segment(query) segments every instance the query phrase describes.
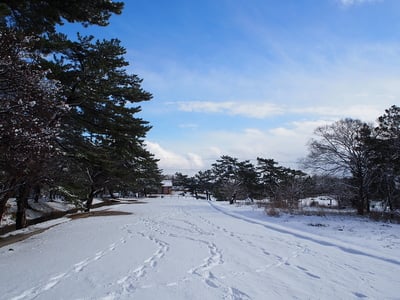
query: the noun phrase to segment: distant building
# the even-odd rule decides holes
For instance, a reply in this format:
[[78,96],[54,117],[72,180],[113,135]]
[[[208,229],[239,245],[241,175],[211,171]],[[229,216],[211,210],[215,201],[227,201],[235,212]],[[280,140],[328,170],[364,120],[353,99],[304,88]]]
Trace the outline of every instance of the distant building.
[[161,190],[161,194],[167,195],[172,193],[172,186],[173,188],[172,180],[164,180],[160,183],[162,183]]
[[310,207],[315,206],[326,207],[337,208],[338,206],[338,201],[332,197],[330,196],[320,196],[316,197],[312,197],[303,199],[301,199],[299,203],[301,207]]
[[382,212],[386,210],[390,210],[390,209],[384,201],[372,200],[370,202],[370,210],[373,211]]

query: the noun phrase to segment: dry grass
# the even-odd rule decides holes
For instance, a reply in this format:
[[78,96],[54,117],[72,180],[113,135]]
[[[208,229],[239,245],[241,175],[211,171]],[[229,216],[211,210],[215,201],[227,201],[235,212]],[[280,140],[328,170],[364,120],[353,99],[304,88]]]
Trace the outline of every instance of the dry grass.
[[133,213],[121,211],[104,210],[102,211],[94,211],[88,212],[78,213],[68,216],[71,220],[77,219],[90,217],[107,216],[127,215],[131,215]]
[[268,216],[275,217],[279,217],[280,215],[280,210],[274,207],[271,207],[267,208],[266,206],[265,211]]
[[[28,233],[24,233],[13,235],[8,236],[3,238],[1,236],[0,239],[0,248],[1,248],[8,245],[13,244],[17,242],[22,241],[32,236],[39,234],[52,227],[57,226],[55,225],[51,226],[46,228],[38,229],[34,231]],[[12,247],[11,249],[10,247],[9,251],[13,251]]]

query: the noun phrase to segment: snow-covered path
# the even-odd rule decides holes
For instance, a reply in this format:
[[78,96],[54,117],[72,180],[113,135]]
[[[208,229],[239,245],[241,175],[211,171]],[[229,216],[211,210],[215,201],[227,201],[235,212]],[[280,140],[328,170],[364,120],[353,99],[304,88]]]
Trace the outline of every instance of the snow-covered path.
[[359,243],[349,244],[332,237],[325,237],[268,222],[267,218],[259,219],[239,214],[225,204],[196,200],[189,198],[149,199],[147,204],[123,205],[114,206],[110,209],[133,213],[129,215],[84,218],[65,222],[29,239],[0,249],[0,299],[240,299],[400,299],[400,254],[397,248],[386,252],[364,247]]

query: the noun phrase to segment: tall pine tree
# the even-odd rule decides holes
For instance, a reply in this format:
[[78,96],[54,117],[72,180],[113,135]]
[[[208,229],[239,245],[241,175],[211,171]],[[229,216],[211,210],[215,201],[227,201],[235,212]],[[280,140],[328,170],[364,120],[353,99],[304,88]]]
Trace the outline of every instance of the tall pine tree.
[[54,60],[48,63],[54,75],[62,84],[67,103],[71,108],[70,112],[65,120],[63,130],[64,134],[60,143],[73,162],[78,164],[85,180],[85,185],[80,193],[85,192],[86,207],[89,211],[94,196],[107,188],[113,191],[116,187],[134,184],[135,178],[143,178],[141,171],[146,161],[155,161],[151,154],[144,149],[144,138],[150,127],[146,121],[136,117],[141,108],[135,103],[151,99],[151,94],[143,90],[140,85],[142,80],[135,75],[128,74],[125,69],[128,64],[124,59],[125,50],[117,39],[99,41],[90,36],[86,37],[79,36],[76,42],[69,41],[64,35],[53,36],[53,41],[57,41],[58,49],[48,52],[54,54]]
[[[41,172],[47,171],[46,177],[58,174],[60,189],[66,190],[64,184],[68,184],[68,188],[75,191],[85,190],[88,209],[92,198],[99,191],[108,188],[135,186],[139,180],[153,185],[158,183],[160,172],[157,166],[157,160],[144,147],[143,140],[150,127],[148,123],[136,117],[141,108],[134,103],[150,99],[151,95],[140,88],[141,80],[137,76],[128,74],[125,69],[127,63],[124,59],[125,50],[117,39],[106,41],[94,41],[94,37],[79,37],[77,41],[71,41],[65,36],[57,34],[57,26],[69,23],[78,22],[85,26],[92,25],[107,26],[111,14],[120,14],[124,3],[107,0],[90,0],[86,1],[64,0],[7,0],[0,3],[0,24],[1,32],[11,29],[21,41],[28,37],[31,41],[29,51],[34,57],[29,62],[41,68],[44,73],[40,74],[41,81],[25,86],[30,87],[34,97],[48,97],[35,94],[45,83],[49,85],[53,81],[61,82],[61,88],[52,86],[48,96],[53,96],[57,91],[57,98],[54,103],[61,99],[66,101],[70,109],[65,117],[61,118],[62,126],[58,128],[62,133],[57,140],[59,146],[62,150],[63,157],[41,156],[42,162]],[[6,175],[2,164],[2,185],[11,191],[11,184],[16,185],[11,176]],[[27,198],[33,184],[39,190],[36,181],[20,190],[20,194]],[[10,72],[2,71],[1,80],[14,80]],[[23,217],[26,204],[18,201],[19,214]],[[25,108],[34,102],[27,94],[23,101]],[[10,151],[2,147],[2,156],[10,155]],[[54,106],[43,107],[32,105],[46,111]],[[10,114],[11,124],[19,121]],[[38,77],[29,75],[30,84]],[[48,68],[52,73],[45,72]],[[151,180],[150,173],[154,176]]]
[[13,193],[16,193],[18,208],[16,223],[18,228],[26,226],[25,210],[27,206],[27,198],[32,186],[38,184],[43,174],[43,168],[49,159],[56,154],[57,150],[55,140],[60,132],[60,117],[66,111],[58,83],[47,78],[48,72],[43,70],[36,62],[37,58],[31,51],[29,39],[25,37],[21,42],[15,32],[4,28],[0,35],[0,146],[0,169],[3,173],[5,182],[0,203],[0,219],[9,196]]

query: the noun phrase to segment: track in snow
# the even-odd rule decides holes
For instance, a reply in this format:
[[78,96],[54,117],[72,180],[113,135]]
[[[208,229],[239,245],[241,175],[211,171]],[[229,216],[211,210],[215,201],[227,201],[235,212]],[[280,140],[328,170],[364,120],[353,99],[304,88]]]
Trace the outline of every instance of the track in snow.
[[[62,297],[66,299],[190,299],[228,299],[235,300],[292,298],[307,299],[344,299],[379,298],[396,299],[399,294],[400,281],[396,275],[400,270],[399,259],[378,254],[361,246],[349,246],[337,241],[281,227],[262,221],[241,216],[218,204],[181,198],[149,200],[149,204],[137,205],[121,205],[116,209],[133,211],[133,215],[82,219],[62,224],[32,238],[14,245],[12,253],[0,248],[0,268],[10,270],[0,281],[0,288],[3,292],[0,299],[52,299]],[[26,272],[27,265],[33,272]],[[24,281],[18,280],[24,274]]]

